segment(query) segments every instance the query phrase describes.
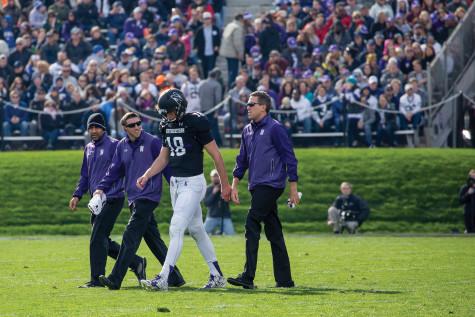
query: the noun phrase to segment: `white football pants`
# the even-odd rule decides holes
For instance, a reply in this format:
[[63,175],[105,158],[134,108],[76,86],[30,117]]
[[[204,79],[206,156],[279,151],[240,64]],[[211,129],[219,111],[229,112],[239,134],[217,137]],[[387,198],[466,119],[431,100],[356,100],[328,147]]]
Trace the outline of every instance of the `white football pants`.
[[204,228],[200,203],[204,197],[206,192],[206,181],[204,176],[201,174],[193,177],[171,177],[170,182],[170,190],[173,213],[169,229],[170,241],[166,258],[160,274],[163,277],[168,277],[170,267],[174,267],[182,251],[183,245],[183,239],[186,228],[195,241],[203,257],[209,266],[216,261],[216,257],[214,247]]

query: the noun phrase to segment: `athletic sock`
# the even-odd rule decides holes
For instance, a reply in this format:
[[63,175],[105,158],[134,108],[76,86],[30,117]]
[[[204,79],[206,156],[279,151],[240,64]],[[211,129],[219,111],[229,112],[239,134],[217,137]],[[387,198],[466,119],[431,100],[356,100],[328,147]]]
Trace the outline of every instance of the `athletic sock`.
[[219,265],[217,261],[211,261],[207,263],[210,269],[210,274],[214,276],[223,276],[222,272]]
[[174,266],[170,265],[164,265],[159,275],[160,275],[160,277],[166,280],[168,280],[169,275],[173,272],[174,268]]

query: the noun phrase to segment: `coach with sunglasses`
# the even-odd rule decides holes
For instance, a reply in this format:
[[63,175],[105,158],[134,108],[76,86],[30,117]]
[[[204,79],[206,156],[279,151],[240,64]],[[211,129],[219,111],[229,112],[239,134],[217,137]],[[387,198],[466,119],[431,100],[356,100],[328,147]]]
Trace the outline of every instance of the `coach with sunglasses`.
[[[154,214],[154,210],[160,202],[162,189],[162,174],[160,173],[150,179],[143,190],[139,190],[135,184],[136,179],[142,176],[159,154],[162,146],[160,139],[142,130],[140,117],[137,113],[129,112],[124,115],[120,121],[127,135],[118,144],[110,166],[106,174],[97,187],[94,195],[105,192],[119,179],[124,177],[129,206],[131,211],[131,216],[124,233],[117,260],[111,273],[108,277],[101,275],[98,280],[109,289],[119,289],[126,274],[127,270],[138,248],[143,237],[149,248],[163,266],[167,252],[167,248],[160,236]],[[168,281],[170,286],[182,286],[185,282],[178,269],[175,268]]]
[[254,284],[261,227],[263,221],[265,234],[271,245],[273,260],[274,275],[277,287],[293,287],[294,283],[291,276],[290,263],[278,214],[277,201],[282,194],[286,186],[286,178],[288,178],[290,189],[289,199],[291,203],[297,205],[300,201],[297,189],[297,160],[294,154],[291,142],[284,127],[277,121],[270,117],[271,100],[269,95],[261,90],[251,93],[247,106],[248,117],[251,122],[243,128],[240,151],[236,159],[236,164],[233,174],[233,180],[231,197],[234,203],[239,204],[237,185],[248,169],[249,187],[251,195],[251,206],[248,213],[245,226],[246,250],[246,261],[243,273],[234,278],[227,278],[230,284],[248,289],[254,288]]

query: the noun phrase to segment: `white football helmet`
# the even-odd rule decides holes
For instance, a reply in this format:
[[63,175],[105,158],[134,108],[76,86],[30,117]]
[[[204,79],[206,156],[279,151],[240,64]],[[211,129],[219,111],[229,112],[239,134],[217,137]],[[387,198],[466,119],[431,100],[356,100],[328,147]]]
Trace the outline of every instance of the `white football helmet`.
[[100,195],[94,195],[91,199],[88,204],[88,208],[89,208],[92,214],[96,215],[96,216],[100,214],[106,202],[106,196],[104,193]]

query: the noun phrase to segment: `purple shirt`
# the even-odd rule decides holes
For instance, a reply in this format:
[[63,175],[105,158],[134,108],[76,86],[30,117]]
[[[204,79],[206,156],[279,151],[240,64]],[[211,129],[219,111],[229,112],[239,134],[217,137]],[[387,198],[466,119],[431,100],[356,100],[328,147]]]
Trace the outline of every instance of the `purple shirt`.
[[[73,196],[80,198],[88,191],[91,196],[97,188],[99,183],[104,176],[111,162],[117,147],[118,141],[108,136],[105,132],[102,137],[97,141],[93,141],[87,144],[84,151],[83,162],[82,164],[80,178]],[[123,178],[118,178],[105,192],[107,198],[117,198],[124,197],[124,189]]]
[[262,185],[278,188],[285,188],[285,183],[286,177],[293,182],[298,180],[297,169],[297,160],[295,156],[291,142],[284,127],[277,121],[267,115],[262,120],[257,123],[252,122],[243,128],[240,151],[236,159],[236,165],[233,172],[233,176],[241,180],[248,168],[249,170],[249,183],[248,187],[251,191],[255,186]]
[[125,22],[124,24],[124,28],[123,32],[124,34],[129,33],[129,32],[134,34],[135,38],[142,39],[144,35],[143,31],[144,33],[145,24],[143,20],[139,21],[138,21],[133,18],[128,18]]
[[[162,146],[160,139],[144,131],[142,131],[138,139],[133,142],[127,137],[123,138],[118,144],[111,164],[107,172],[97,188],[104,191],[108,190],[118,179],[125,176],[125,190],[127,194],[129,206],[137,199],[145,199],[160,203],[162,188],[162,172],[149,179],[144,189],[140,190],[136,185],[137,179],[144,174],[146,170],[150,167],[159,154]],[[168,175],[167,168],[163,174]]]

